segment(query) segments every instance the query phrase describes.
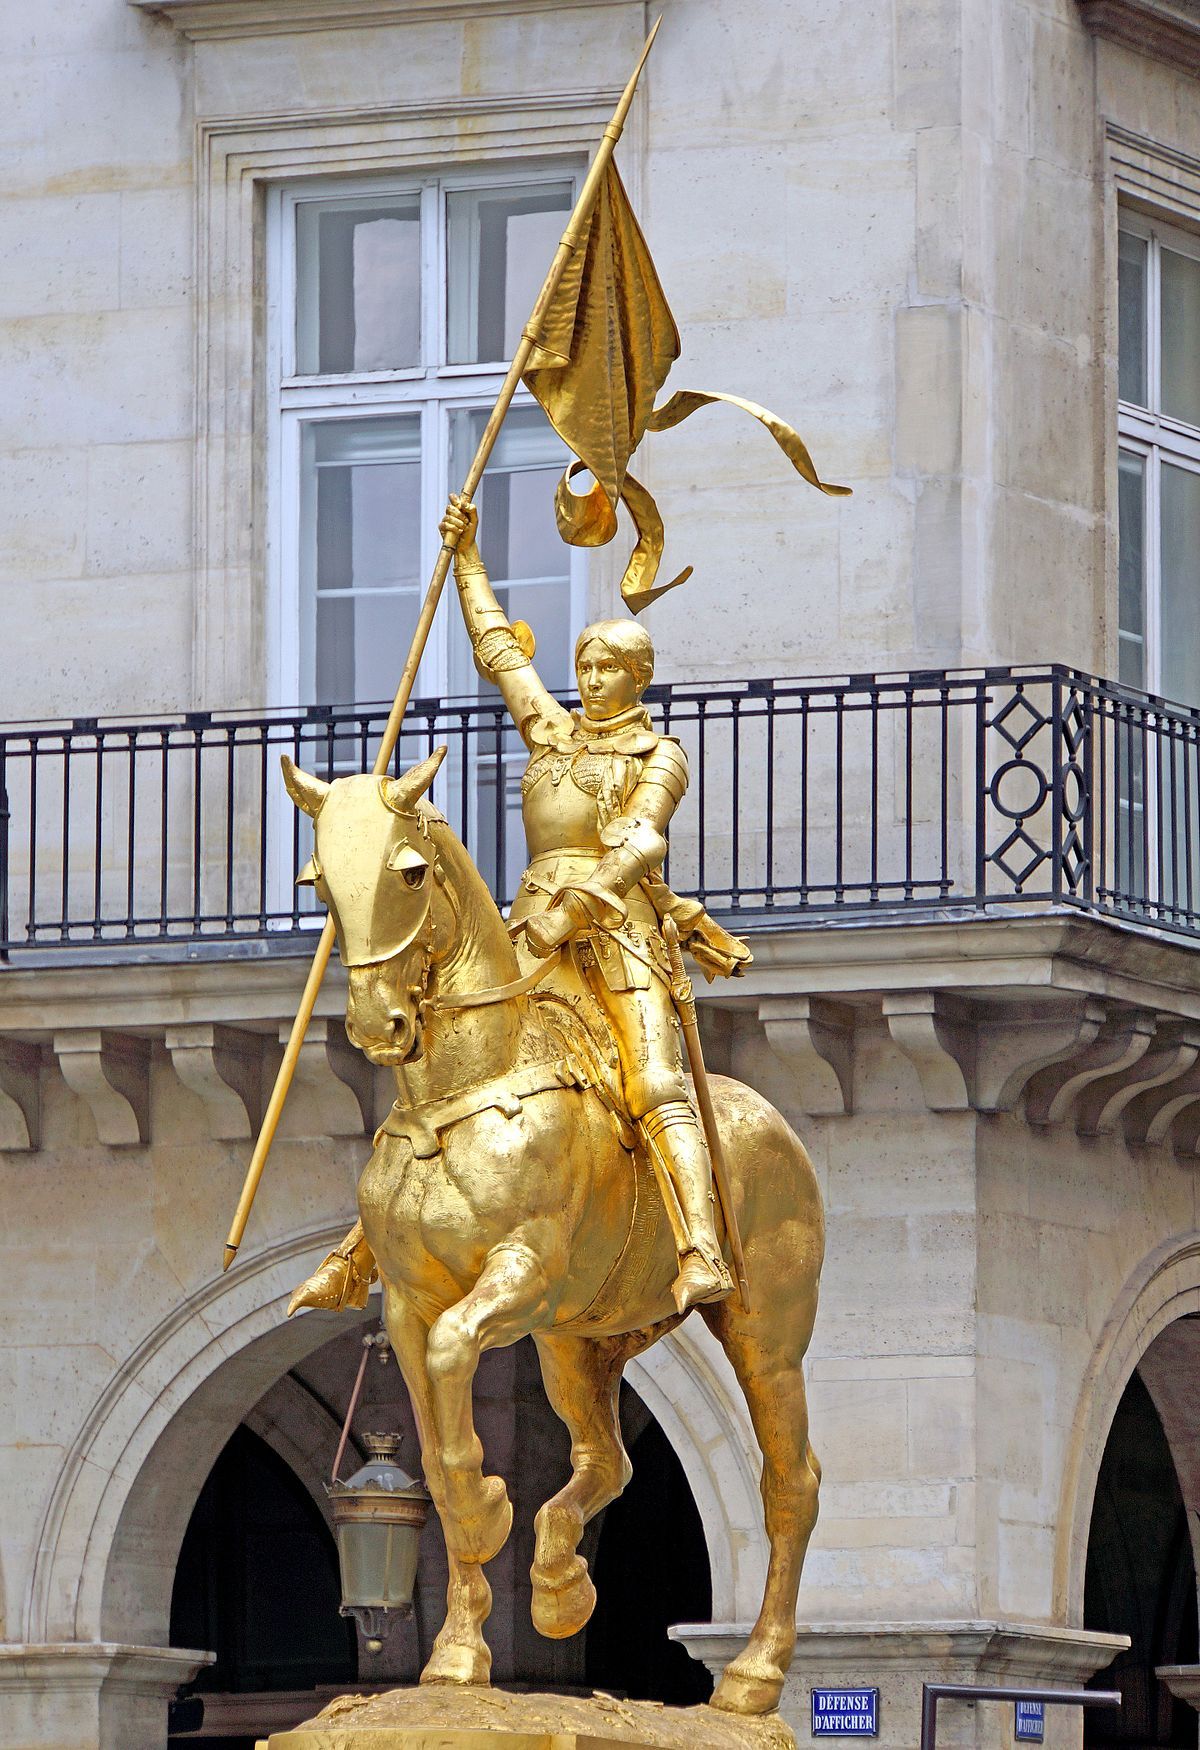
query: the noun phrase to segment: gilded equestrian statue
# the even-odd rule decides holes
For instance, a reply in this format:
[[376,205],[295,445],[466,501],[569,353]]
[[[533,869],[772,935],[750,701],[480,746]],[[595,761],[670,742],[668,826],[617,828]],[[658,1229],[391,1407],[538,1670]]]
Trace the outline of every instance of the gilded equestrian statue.
[[462,843],[426,797],[445,748],[397,778],[363,775],[324,782],[283,761],[288,793],[314,821],[314,856],[303,875],[330,910],[349,984],[346,1030],[372,1061],[395,1069],[398,1096],[358,1185],[359,1223],[295,1295],[292,1306],[361,1306],[378,1270],[389,1336],[411,1396],[427,1481],[444,1530],[449,1560],[447,1614],[421,1681],[486,1684],[491,1660],[482,1632],[492,1597],[482,1568],[505,1544],[513,1515],[502,1478],[486,1475],[472,1415],[472,1382],[482,1351],[533,1335],[549,1400],[571,1434],[571,1479],[537,1514],[532,1604],[535,1627],[554,1638],[580,1631],[596,1598],[579,1545],[585,1524],[621,1492],[631,1474],[616,1414],[623,1365],[697,1309],[728,1356],[746,1398],[763,1458],[762,1494],[770,1554],[764,1601],[746,1648],[726,1667],[712,1705],[746,1715],[775,1709],[793,1647],[799,1576],[816,1515],[820,1468],[810,1445],[802,1363],[813,1329],[824,1240],[819,1190],[804,1147],[780,1114],[751,1088],[721,1076],[710,1080],[749,1284],[749,1309],[732,1292],[726,1215],[713,1201],[709,1153],[683,1070],[665,931],[671,924],[706,974],[739,972],[750,955],[694,902],[676,897],[661,878],[667,828],[688,781],[680,743],[656,732],[640,699],[654,672],[651,640],[635,622],[605,622],[585,629],[575,649],[582,713],[562,708],[537,677],[529,629],[504,617],[478,553],[474,507],[455,497],[442,523],[478,668],[500,691],[530,754],[521,792],[530,860],[507,926]]

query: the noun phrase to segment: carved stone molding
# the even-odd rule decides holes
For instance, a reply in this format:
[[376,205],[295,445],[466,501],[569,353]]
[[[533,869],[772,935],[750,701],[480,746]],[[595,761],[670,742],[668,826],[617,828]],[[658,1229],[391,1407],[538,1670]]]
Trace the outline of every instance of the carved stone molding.
[[165,1043],[176,1073],[187,1088],[198,1096],[205,1108],[210,1134],[218,1140],[248,1140],[257,1128],[261,1112],[263,1041],[255,1036],[216,1024],[199,1022],[165,1028]]
[[53,1046],[59,1068],[67,1084],[89,1106],[100,1142],[111,1146],[135,1146],[149,1141],[149,1043],[144,1039],[110,1033],[98,1028],[55,1032]]
[[828,1000],[799,995],[761,998],[758,1013],[772,1050],[796,1080],[796,1100],[803,1110],[815,1116],[849,1114],[853,1109],[853,1047],[855,1014],[850,1007]]
[[1200,74],[1200,9],[1193,0],[1077,0],[1084,23],[1093,34],[1165,62],[1191,74]]
[[[318,1018],[311,1021],[298,1059],[289,1098],[280,1123],[279,1134],[297,1139],[318,1136],[360,1136],[375,1129],[375,1100],[374,1071],[368,1060],[349,1043],[342,1021]],[[286,1045],[290,1032],[290,1023],[279,1024],[279,1043]]]
[[1082,1051],[1039,1073],[1030,1084],[1025,1103],[1026,1120],[1032,1124],[1045,1125],[1069,1120],[1085,1090],[1104,1078],[1117,1077],[1137,1063],[1146,1053],[1154,1036],[1156,1023],[1153,1014],[1131,1009],[1111,1018],[1094,1042]]
[[629,4],[631,0],[128,0],[139,11],[162,16],[187,37],[196,40],[266,36],[325,29],[342,29],[427,22],[438,23],[483,16],[563,10],[578,5]]
[[40,1053],[37,1048],[14,1041],[0,1043],[0,1151],[37,1150],[40,1142]]
[[928,1108],[934,1111],[964,1111],[972,1106],[976,1049],[974,1028],[961,1005],[937,992],[920,991],[883,994],[883,1015],[891,1038],[915,1067]]
[[1034,1076],[1054,1065],[1071,1060],[1096,1039],[1107,1013],[1100,1002],[1084,1001],[1046,1010],[1043,1006],[1013,1006],[978,1029],[976,1063],[976,1103],[983,1112],[1015,1111]]

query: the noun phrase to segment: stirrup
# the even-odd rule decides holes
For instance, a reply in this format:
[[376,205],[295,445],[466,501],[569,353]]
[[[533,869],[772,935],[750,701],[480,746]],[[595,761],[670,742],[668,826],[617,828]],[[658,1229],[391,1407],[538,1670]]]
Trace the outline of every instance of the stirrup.
[[733,1292],[734,1282],[723,1260],[709,1257],[693,1246],[683,1254],[678,1273],[672,1285],[672,1296],[679,1312],[684,1313],[694,1306],[721,1301]]
[[287,1313],[288,1318],[302,1308],[326,1309],[339,1311],[349,1309],[360,1310],[366,1307],[374,1271],[365,1277],[359,1272],[353,1253],[348,1255],[339,1248],[329,1254],[315,1272],[295,1290],[289,1302]]

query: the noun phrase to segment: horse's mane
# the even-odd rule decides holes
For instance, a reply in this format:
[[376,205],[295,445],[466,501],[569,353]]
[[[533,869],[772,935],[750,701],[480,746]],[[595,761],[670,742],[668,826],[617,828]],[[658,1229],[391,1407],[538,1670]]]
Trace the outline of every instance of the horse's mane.
[[422,826],[445,869],[447,884],[453,889],[460,914],[464,918],[481,916],[494,921],[495,942],[481,946],[503,953],[514,977],[518,969],[517,956],[500,910],[488,886],[465,845],[439,809],[422,799],[416,806]]

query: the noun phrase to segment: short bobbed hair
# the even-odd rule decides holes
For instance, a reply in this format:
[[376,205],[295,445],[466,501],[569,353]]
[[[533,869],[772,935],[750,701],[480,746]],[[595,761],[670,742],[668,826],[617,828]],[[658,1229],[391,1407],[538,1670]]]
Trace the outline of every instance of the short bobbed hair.
[[589,643],[599,643],[633,677],[639,696],[652,682],[654,671],[654,651],[650,637],[643,627],[631,620],[606,620],[585,627],[578,637],[575,648],[575,666]]

